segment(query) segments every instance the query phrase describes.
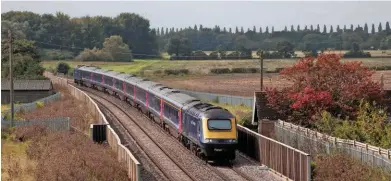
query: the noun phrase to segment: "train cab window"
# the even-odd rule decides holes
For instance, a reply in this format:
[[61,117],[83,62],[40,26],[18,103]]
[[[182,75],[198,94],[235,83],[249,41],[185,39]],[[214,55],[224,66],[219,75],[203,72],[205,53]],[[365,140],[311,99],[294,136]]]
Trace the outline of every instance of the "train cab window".
[[231,120],[215,120],[211,119],[207,121],[209,131],[210,130],[231,130],[232,125],[231,124]]

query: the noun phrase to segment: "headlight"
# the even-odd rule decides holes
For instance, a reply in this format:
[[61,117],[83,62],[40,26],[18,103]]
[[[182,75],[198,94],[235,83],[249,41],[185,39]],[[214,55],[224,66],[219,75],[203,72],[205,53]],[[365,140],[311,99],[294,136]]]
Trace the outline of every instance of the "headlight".
[[205,143],[211,143],[212,141],[212,139],[205,139]]
[[237,140],[235,139],[231,139],[227,141],[230,143],[236,143]]

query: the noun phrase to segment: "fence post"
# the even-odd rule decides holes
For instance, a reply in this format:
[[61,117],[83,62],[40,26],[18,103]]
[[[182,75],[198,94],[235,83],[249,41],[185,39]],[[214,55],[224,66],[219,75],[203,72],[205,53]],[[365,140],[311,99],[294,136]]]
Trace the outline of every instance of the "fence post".
[[311,170],[312,172],[311,167],[311,158],[308,154],[307,157],[307,171],[308,169],[307,174],[307,181],[311,181]]

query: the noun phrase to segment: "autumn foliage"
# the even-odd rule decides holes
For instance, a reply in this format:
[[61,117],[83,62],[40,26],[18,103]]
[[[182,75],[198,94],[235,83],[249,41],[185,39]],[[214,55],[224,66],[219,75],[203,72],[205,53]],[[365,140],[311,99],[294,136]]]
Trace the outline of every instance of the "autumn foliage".
[[334,116],[351,117],[355,117],[361,100],[381,102],[383,96],[383,92],[379,83],[372,81],[371,77],[375,72],[363,66],[361,62],[354,61],[346,62],[342,62],[340,56],[335,54],[320,54],[317,58],[311,57],[301,59],[293,66],[285,69],[280,72],[281,77],[293,83],[291,87],[285,88],[281,91],[274,88],[265,88],[269,105],[279,111],[282,116],[289,116],[290,119],[304,125],[311,125],[321,111],[325,110],[329,112]]

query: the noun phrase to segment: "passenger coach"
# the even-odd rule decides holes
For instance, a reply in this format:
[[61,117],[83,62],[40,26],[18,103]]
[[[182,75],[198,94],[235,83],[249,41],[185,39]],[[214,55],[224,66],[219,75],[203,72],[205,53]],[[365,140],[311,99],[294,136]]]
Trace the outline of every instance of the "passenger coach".
[[180,141],[188,148],[198,156],[207,160],[218,160],[222,159],[229,160],[234,160],[237,141],[236,119],[230,112],[225,109],[206,103],[188,95],[184,94],[179,91],[151,81],[137,77],[133,75],[111,71],[89,66],[79,66],[74,69],[74,82],[78,84],[106,92],[127,102],[139,109]]

